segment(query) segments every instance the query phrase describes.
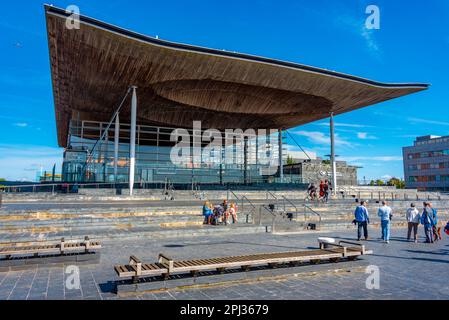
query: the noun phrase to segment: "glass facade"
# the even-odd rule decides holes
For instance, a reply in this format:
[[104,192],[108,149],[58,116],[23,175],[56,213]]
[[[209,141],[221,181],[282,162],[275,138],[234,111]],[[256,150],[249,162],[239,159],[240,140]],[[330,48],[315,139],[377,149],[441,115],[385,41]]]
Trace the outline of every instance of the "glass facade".
[[[278,180],[279,148],[279,133],[274,130],[269,130],[254,132],[245,131],[243,135],[221,132],[222,140],[220,144],[221,148],[211,146],[209,141],[217,141],[214,135],[212,140],[209,130],[182,129],[177,132],[179,136],[173,136],[174,128],[137,125],[135,183],[163,183],[167,181],[178,184],[225,184],[229,183],[244,184],[273,182]],[[85,121],[77,121],[71,120],[69,130],[68,147],[64,155],[63,172],[63,180],[67,182],[124,183],[129,181],[130,124],[120,124],[117,164],[115,158],[115,128],[113,124],[107,131],[108,124],[103,122]],[[176,148],[183,139],[197,140],[200,144],[189,146],[187,152],[183,152]],[[173,155],[178,160],[173,162]],[[269,159],[269,162],[259,161]]]

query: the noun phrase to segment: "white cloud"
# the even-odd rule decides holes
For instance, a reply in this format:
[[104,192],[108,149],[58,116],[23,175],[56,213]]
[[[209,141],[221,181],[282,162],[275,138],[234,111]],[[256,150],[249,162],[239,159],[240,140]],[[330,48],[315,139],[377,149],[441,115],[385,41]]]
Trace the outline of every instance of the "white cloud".
[[[296,131],[292,133],[294,133],[298,135],[307,137],[310,142],[313,143],[323,145],[329,145],[330,147],[330,137],[327,135],[321,132],[315,131]],[[335,144],[341,146],[353,147],[355,145],[350,142],[341,138],[336,134],[335,137]]]
[[18,123],[14,123],[14,126],[23,128],[28,127],[28,123],[22,122]]
[[385,180],[389,180],[394,177],[390,176],[392,175],[385,174],[387,175],[383,175],[381,178]]
[[384,162],[391,161],[402,161],[404,157],[400,156],[371,156],[373,157],[367,156],[345,156],[340,158],[342,159],[342,160],[350,162],[357,161],[362,161],[366,160],[375,161],[386,161]]
[[376,140],[377,138],[378,137],[372,136],[371,137],[368,133],[364,132],[358,132],[357,135],[358,138],[362,140]]
[[347,15],[343,16],[339,16],[335,19],[335,23],[339,26],[347,29],[362,39],[365,43],[366,47],[371,54],[377,58],[379,58],[382,52],[379,45],[375,39],[374,34],[377,30],[368,30],[365,25],[365,19],[364,21],[365,15],[360,19]]
[[380,52],[380,50],[379,46],[373,36],[373,31],[371,30],[366,29],[366,27],[362,27],[361,30],[360,35],[364,38],[366,43],[369,50],[375,52]]
[[409,118],[408,117],[408,121],[414,123],[421,123],[432,124],[436,125],[449,126],[449,122],[433,120],[417,118],[411,118],[413,117]]
[[0,144],[0,178],[4,178],[8,180],[17,181],[21,180],[34,181],[36,177],[36,172],[39,171],[42,165],[43,170],[50,171],[56,162],[58,172],[60,171],[63,157],[63,149],[42,146],[28,145],[10,145]]
[[[359,128],[363,128],[374,127],[370,125],[358,124],[347,123],[335,122],[334,125],[336,127],[342,127]],[[326,122],[320,122],[322,123],[317,123],[317,125],[324,126],[330,126],[330,123]]]

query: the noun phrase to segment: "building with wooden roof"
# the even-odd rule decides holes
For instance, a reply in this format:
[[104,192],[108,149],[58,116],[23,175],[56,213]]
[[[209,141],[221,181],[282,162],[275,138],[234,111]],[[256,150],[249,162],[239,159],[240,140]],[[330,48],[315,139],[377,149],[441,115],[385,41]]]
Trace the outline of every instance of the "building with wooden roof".
[[[134,185],[134,181],[158,182],[170,175],[170,180],[182,183],[252,183],[260,178],[260,170],[257,166],[248,171],[248,164],[243,162],[243,167],[217,165],[208,167],[192,165],[183,168],[171,165],[167,156],[173,144],[169,136],[173,128],[191,128],[194,121],[201,121],[201,130],[214,129],[222,130],[230,128],[283,130],[385,101],[427,89],[428,85],[419,83],[383,83],[319,68],[257,56],[170,42],[150,37],[84,16],[75,17],[79,23],[79,28],[68,28],[67,21],[73,18],[70,12],[51,6],[45,6],[58,139],[59,145],[66,148],[69,158],[73,160],[73,153],[81,152],[81,160],[65,162],[64,177],[71,181],[127,181]],[[278,134],[279,144],[268,138],[271,151],[278,154],[278,161],[282,163],[282,134]],[[256,138],[256,154],[243,156],[247,160],[259,157]],[[194,170],[206,170],[195,174]]]

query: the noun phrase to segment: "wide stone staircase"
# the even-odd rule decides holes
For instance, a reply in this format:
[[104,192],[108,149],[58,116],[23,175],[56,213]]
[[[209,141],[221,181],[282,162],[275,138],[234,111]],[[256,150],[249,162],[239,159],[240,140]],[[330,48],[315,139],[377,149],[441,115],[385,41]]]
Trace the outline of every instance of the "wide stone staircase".
[[[176,200],[172,201],[162,199],[160,190],[155,190],[131,199],[112,195],[106,196],[97,190],[78,195],[26,194],[5,194],[3,205],[0,209],[0,243],[31,241],[66,239],[78,239],[88,235],[93,239],[150,238],[155,239],[186,237],[224,235],[231,238],[242,234],[271,232],[276,233],[301,232],[316,232],[316,230],[334,230],[356,228],[352,223],[354,209],[356,205],[354,196],[333,200],[326,204],[304,200],[304,192],[291,190],[274,192],[266,191],[209,191],[206,195],[215,205],[227,197],[238,205],[239,224],[220,226],[203,225],[203,217],[201,213],[201,206],[204,199],[199,199],[189,191],[177,192]],[[405,213],[411,201],[392,196],[395,200],[389,202],[394,212],[393,227],[406,226]],[[440,219],[447,221],[449,217],[449,199],[441,199],[436,194],[432,201],[439,213]],[[380,222],[377,213],[378,203],[370,198],[368,208],[371,214],[371,227],[379,227]],[[416,195],[411,196],[420,210],[422,199],[427,199],[429,195],[417,194],[420,202],[416,201]],[[148,200],[150,193],[155,197]]]
[[265,232],[265,227],[248,223],[224,226],[215,226],[203,225],[203,217],[201,213],[201,207],[195,206],[180,207],[118,208],[113,207],[105,208],[81,208],[38,210],[0,210],[0,242],[36,241],[43,240],[55,240],[63,237],[67,239],[78,239],[87,235],[95,239],[133,238],[146,237],[155,239],[160,238],[201,236],[221,234],[237,235],[244,233]]

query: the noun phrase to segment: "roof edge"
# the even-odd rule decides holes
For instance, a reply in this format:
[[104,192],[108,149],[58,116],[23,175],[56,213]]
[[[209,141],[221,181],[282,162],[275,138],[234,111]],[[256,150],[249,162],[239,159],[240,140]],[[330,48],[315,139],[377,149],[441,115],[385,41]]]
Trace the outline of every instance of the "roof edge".
[[[225,51],[203,47],[179,43],[158,39],[119,27],[81,14],[79,18],[81,22],[115,33],[151,44],[165,47],[177,50],[191,51],[193,52],[220,56],[222,57],[238,59],[284,67],[305,71],[338,78],[384,88],[415,88],[423,90],[428,88],[431,84],[419,83],[385,83],[347,74],[310,66],[301,64],[263,57],[247,54]],[[51,5],[45,4],[44,6],[46,14],[50,14],[68,17],[72,14],[63,9]]]

